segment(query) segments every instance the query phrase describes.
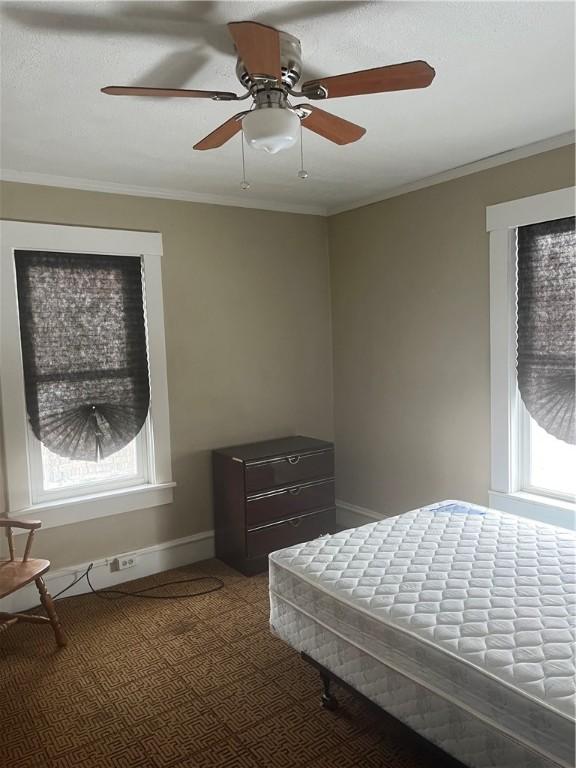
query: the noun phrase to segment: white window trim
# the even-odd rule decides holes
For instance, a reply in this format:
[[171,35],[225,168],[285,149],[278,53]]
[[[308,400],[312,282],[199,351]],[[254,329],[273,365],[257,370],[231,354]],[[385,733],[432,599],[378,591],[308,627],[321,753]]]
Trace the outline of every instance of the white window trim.
[[[158,233],[55,225],[2,220],[0,237],[0,377],[9,515],[25,519],[42,518],[43,526],[48,528],[173,502],[173,483],[172,479],[163,302],[161,275],[162,235]],[[14,251],[24,249],[119,255],[142,258],[145,278],[146,306],[151,396],[151,406],[148,418],[147,445],[149,477],[147,483],[34,504],[32,500],[32,488],[27,446],[28,421],[26,411],[18,312]]]
[[574,529],[576,521],[576,504],[548,496],[523,492],[521,488],[518,435],[521,416],[521,403],[517,387],[515,338],[516,330],[516,278],[515,231],[518,227],[575,215],[576,206],[576,187],[571,187],[487,207],[487,230],[490,234],[490,347],[491,369],[491,487],[489,493],[490,505],[501,510]]

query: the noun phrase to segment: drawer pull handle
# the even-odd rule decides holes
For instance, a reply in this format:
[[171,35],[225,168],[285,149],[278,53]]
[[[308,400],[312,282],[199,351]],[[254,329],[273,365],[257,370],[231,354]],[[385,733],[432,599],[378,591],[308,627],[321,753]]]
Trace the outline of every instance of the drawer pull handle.
[[295,528],[299,527],[302,521],[302,518],[292,518],[294,519],[289,519],[288,521],[291,526]]
[[287,458],[288,462],[293,465],[298,464],[301,458],[300,456],[291,456]]
[[300,494],[302,490],[302,488],[300,487],[289,488],[289,493],[294,496],[296,496]]

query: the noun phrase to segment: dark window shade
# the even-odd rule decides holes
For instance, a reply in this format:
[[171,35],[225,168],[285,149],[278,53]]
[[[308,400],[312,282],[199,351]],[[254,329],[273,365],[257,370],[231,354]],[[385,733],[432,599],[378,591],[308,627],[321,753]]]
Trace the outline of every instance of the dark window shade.
[[576,242],[575,217],[547,222],[518,228],[518,253],[517,370],[519,391],[529,413],[542,428],[555,437],[568,443],[576,444],[575,401],[576,332]]
[[29,419],[34,434],[49,450],[63,457],[95,461],[113,454],[128,444],[140,431],[146,419],[149,406],[149,379],[143,297],[141,259],[134,257],[17,251],[15,256],[26,402]]

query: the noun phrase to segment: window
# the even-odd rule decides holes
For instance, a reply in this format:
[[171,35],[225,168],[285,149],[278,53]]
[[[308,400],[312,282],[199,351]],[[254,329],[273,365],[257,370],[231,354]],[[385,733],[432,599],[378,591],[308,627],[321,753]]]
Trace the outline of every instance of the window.
[[158,234],[9,222],[2,222],[2,390],[9,504],[10,514],[41,516],[46,527],[171,502],[172,494],[160,262],[162,238]]
[[521,469],[520,488],[530,493],[571,500],[576,496],[576,446],[561,440],[546,432],[530,415],[525,406],[521,404],[520,422],[521,448],[520,465]]
[[491,395],[491,479],[490,504],[497,508],[571,528],[576,520],[576,496],[575,349],[574,326],[575,319],[576,235],[574,231],[575,190],[570,188],[490,207],[487,211],[487,227],[490,232]]
[[96,485],[110,487],[113,483],[116,488],[122,483],[133,484],[146,481],[147,463],[141,452],[144,435],[141,432],[123,448],[106,458],[100,458],[94,461],[66,458],[52,452],[37,440],[33,442],[34,448],[39,448],[40,457],[36,449],[36,457],[39,458],[38,467],[41,473],[33,486],[41,487],[45,495],[52,492],[62,497],[67,489],[77,493],[77,489],[89,486],[93,489]]
[[516,231],[516,257],[517,375],[520,400],[519,409],[520,448],[519,465],[521,490],[558,498],[573,499],[576,489],[576,423],[575,400],[576,326],[576,241],[575,217],[566,217],[519,227]]
[[141,258],[136,257],[15,250],[14,254],[25,392],[29,428],[28,439],[33,503],[78,493],[84,488],[104,490],[146,482],[148,473],[145,450],[150,391]]

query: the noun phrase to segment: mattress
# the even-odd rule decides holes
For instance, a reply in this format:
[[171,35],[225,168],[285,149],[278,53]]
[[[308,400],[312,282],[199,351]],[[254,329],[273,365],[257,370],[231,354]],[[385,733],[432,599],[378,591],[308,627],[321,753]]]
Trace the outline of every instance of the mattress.
[[323,663],[316,648],[296,639],[279,616],[302,616],[418,686],[467,713],[549,763],[570,768],[574,762],[574,558],[576,537],[569,531],[459,501],[447,501],[270,554],[270,582],[273,628],[278,634]]

